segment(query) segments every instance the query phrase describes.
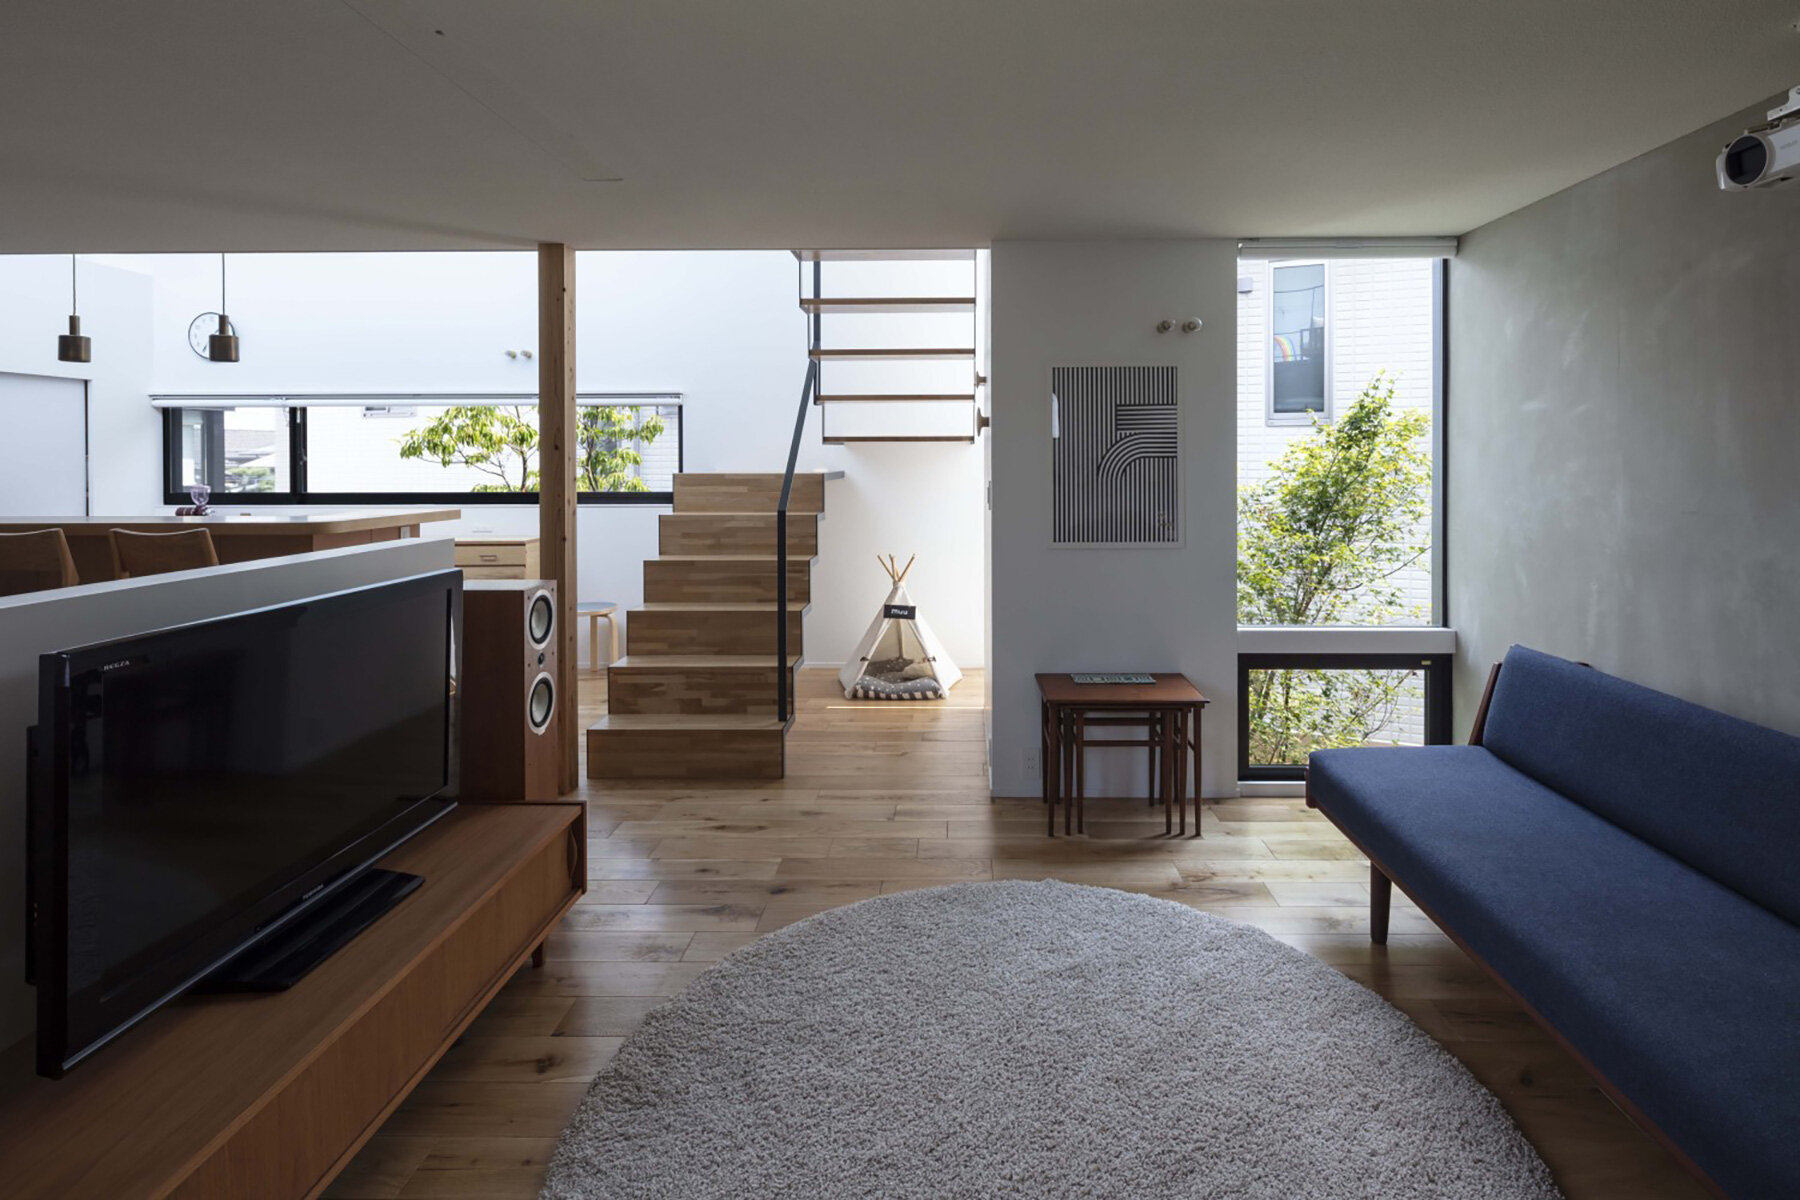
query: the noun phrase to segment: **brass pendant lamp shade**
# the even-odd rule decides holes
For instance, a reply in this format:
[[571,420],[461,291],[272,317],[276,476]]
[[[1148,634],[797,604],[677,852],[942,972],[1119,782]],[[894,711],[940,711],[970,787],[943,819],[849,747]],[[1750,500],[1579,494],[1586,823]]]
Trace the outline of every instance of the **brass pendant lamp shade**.
[[235,363],[239,361],[239,337],[231,332],[231,325],[226,312],[225,254],[221,253],[221,302],[217,332],[210,335],[208,357],[213,362]]
[[[80,318],[73,310],[68,318],[69,324],[68,332],[58,337],[58,360],[63,362],[86,363],[91,362],[91,339],[81,333]],[[78,308],[78,297],[76,283],[76,258],[71,254],[71,310]]]

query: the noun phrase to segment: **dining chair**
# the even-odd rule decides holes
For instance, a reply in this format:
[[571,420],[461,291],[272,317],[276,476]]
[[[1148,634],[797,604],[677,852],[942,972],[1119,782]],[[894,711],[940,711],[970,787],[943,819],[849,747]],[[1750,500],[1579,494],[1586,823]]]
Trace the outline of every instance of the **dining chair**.
[[220,565],[210,531],[203,528],[190,529],[167,533],[150,533],[114,528],[109,531],[115,577],[122,578],[151,575]]
[[30,532],[0,534],[0,595],[13,595],[77,585],[80,581],[62,529],[50,528]]

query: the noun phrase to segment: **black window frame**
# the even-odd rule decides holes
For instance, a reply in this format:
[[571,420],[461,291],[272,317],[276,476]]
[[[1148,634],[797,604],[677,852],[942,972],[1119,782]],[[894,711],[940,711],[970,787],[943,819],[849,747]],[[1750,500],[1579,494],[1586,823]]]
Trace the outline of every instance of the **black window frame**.
[[[288,416],[290,489],[278,492],[215,492],[210,504],[403,506],[408,505],[536,505],[539,492],[314,492],[307,487],[306,406],[303,401],[283,406]],[[180,465],[180,424],[184,411],[223,411],[234,406],[228,404],[163,407],[163,464],[164,504],[180,506],[192,503],[185,487],[176,488]],[[685,401],[672,397],[650,406],[642,402],[661,398],[649,395],[618,398],[619,402],[609,406],[610,397],[577,397],[578,407],[645,406],[674,409],[678,475],[685,470]],[[577,492],[579,505],[672,505],[673,490],[637,492]]]
[[1452,653],[1353,653],[1278,652],[1238,654],[1238,778],[1240,782],[1264,783],[1305,781],[1306,764],[1252,764],[1250,760],[1250,673],[1257,670],[1309,669],[1334,670],[1423,670],[1424,677],[1425,745],[1449,745],[1452,740]]

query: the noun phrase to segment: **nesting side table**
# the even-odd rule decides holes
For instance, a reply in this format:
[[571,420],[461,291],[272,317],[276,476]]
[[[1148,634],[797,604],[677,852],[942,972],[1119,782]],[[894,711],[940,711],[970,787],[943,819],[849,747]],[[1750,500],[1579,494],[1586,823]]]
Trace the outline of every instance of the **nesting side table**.
[[[1179,812],[1179,832],[1185,835],[1190,753],[1192,757],[1195,837],[1200,835],[1201,715],[1208,701],[1183,674],[1155,673],[1151,684],[1097,684],[1076,682],[1070,674],[1036,674],[1040,695],[1043,783],[1049,835],[1054,838],[1058,803],[1063,804],[1064,835],[1085,829],[1085,751],[1087,747],[1147,747],[1152,799],[1160,793],[1165,809],[1165,833],[1175,834]],[[1141,739],[1089,738],[1090,728],[1141,727],[1146,735]]]

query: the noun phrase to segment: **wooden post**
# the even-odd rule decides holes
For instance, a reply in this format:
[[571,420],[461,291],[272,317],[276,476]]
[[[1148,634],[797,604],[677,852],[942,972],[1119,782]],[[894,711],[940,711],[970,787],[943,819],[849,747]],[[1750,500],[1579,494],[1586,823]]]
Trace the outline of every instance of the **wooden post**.
[[540,242],[538,249],[539,312],[539,385],[540,551],[545,575],[557,584],[557,732],[560,744],[560,793],[567,794],[579,787],[579,682],[577,652],[577,477],[578,431],[575,373],[575,257],[570,245]]

